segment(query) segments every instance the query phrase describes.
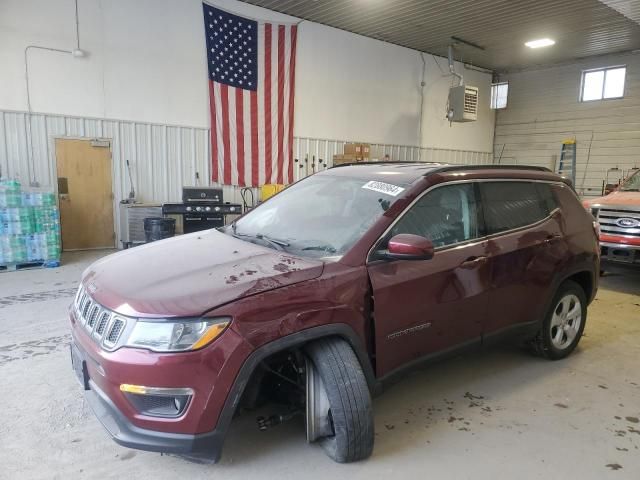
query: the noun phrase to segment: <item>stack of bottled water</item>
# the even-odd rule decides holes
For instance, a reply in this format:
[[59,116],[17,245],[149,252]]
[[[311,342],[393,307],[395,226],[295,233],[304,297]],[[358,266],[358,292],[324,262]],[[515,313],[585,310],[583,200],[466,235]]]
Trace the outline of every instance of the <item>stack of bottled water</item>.
[[0,179],[0,265],[5,265],[35,262],[45,262],[54,263],[59,262],[61,249],[60,238],[60,221],[54,193],[40,190],[22,190],[19,181],[12,179]]

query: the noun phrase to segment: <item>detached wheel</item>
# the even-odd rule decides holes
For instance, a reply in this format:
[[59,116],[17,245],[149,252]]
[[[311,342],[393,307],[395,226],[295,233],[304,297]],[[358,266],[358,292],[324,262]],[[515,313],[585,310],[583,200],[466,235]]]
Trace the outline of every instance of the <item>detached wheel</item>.
[[338,463],[352,462],[364,459],[371,455],[374,441],[374,429],[371,397],[365,377],[358,359],[351,347],[346,341],[336,338],[317,340],[306,347],[306,419],[307,441],[320,443],[328,456]]
[[539,355],[554,360],[565,358],[573,351],[579,342],[584,330],[587,316],[587,299],[582,287],[573,281],[565,281],[559,288],[553,300],[550,310],[547,314],[541,329],[532,343],[533,351]]

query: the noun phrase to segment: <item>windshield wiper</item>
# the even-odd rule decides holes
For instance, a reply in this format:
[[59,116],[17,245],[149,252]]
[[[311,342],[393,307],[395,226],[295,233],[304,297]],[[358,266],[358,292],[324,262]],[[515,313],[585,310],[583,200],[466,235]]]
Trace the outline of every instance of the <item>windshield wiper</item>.
[[301,249],[303,251],[324,251],[328,253],[336,253],[336,248],[330,245],[315,245],[313,246],[308,246]]
[[241,239],[248,238],[253,238],[264,241],[270,244],[275,245],[281,249],[283,249],[291,245],[284,240],[273,238],[263,234],[259,233],[255,234],[250,234],[233,232],[232,235],[237,238]]

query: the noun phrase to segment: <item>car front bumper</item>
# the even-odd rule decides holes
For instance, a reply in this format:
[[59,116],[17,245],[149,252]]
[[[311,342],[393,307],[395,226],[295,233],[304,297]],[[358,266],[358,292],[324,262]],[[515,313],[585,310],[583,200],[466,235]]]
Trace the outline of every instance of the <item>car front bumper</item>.
[[600,241],[601,253],[601,270],[609,271],[616,270],[626,271],[633,270],[640,271],[640,245],[608,242]]
[[90,379],[89,384],[90,389],[85,392],[85,399],[96,416],[115,442],[125,447],[149,451],[178,454],[198,459],[207,460],[213,463],[217,462],[220,458],[224,441],[224,434],[215,430],[208,433],[194,435],[163,432],[140,428],[134,425],[122,414],[108,397]]
[[[83,388],[86,401],[114,441],[123,446],[143,450],[183,455],[199,461],[216,462],[220,458],[225,434],[238,399],[234,397],[228,406],[226,400],[239,370],[247,356],[247,348],[240,336],[230,329],[219,340],[224,342],[224,348],[207,347],[198,351],[175,354],[160,354],[141,349],[121,348],[113,352],[104,351],[90,338],[76,321],[73,310],[70,314],[72,335],[71,348],[71,363],[75,374]],[[142,385],[167,388],[189,387],[194,393],[182,415],[176,417],[156,416],[141,413],[120,389],[121,384]],[[219,421],[222,415],[226,421]]]

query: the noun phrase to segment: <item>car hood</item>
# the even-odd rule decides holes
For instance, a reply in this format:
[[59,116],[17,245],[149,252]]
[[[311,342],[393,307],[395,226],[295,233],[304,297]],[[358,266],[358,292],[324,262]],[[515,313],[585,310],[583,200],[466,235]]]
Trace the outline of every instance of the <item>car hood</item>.
[[198,316],[211,309],[237,299],[315,278],[322,274],[323,262],[290,255],[273,249],[250,243],[213,230],[209,230],[167,239],[122,251],[104,258],[91,265],[83,275],[83,285],[95,300],[106,308],[127,316],[156,318]]
[[640,207],[640,192],[634,192],[616,191],[606,196],[587,200],[584,202],[585,206],[600,205],[629,206],[632,207]]

